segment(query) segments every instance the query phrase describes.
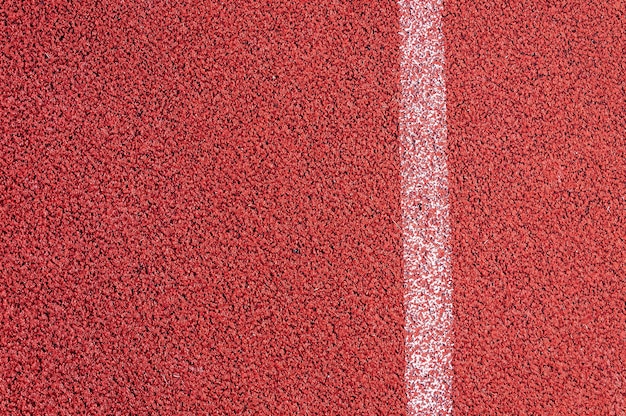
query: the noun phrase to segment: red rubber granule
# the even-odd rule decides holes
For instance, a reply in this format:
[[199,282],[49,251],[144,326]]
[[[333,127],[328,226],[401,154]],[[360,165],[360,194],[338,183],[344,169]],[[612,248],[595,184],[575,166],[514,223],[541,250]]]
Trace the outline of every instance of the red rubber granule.
[[453,399],[456,415],[623,415],[626,408],[626,306],[626,175],[626,115],[624,83],[626,66],[624,12],[619,2],[507,1],[477,2],[454,0],[445,1],[444,24],[447,95],[454,322]]
[[405,370],[401,257],[398,123],[399,46],[397,5],[393,2],[216,2],[138,0],[134,1],[9,1],[0,6],[0,352],[0,414],[403,414],[406,403],[403,375]]
[[269,414],[399,414],[427,412],[466,415],[624,415],[626,410],[626,105],[626,38],[623,2],[489,1],[444,0],[428,2],[375,2],[62,1],[8,0],[0,10],[0,414]]

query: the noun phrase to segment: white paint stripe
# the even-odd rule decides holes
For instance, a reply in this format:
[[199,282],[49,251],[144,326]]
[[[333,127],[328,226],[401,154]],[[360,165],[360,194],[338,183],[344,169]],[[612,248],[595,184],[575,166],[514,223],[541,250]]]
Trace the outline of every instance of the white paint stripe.
[[445,85],[443,76],[444,48],[441,24],[442,0],[399,0],[402,43],[401,80],[402,94],[400,120],[400,129],[402,156],[402,198],[407,364],[405,376],[407,388],[409,415],[450,415],[452,411],[451,389],[452,385],[452,286],[450,268],[448,186],[446,160],[446,118]]

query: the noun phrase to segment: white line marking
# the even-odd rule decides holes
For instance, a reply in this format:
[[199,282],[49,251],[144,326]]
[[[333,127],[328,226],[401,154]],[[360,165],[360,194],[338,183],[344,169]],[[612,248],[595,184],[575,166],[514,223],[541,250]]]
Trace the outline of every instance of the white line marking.
[[405,291],[407,364],[405,376],[408,399],[407,415],[452,415],[451,389],[452,385],[452,286],[450,268],[448,185],[446,161],[446,118],[445,85],[443,76],[444,46],[441,25],[442,0],[399,0],[401,35],[401,86],[402,90],[400,122],[402,185],[403,246]]

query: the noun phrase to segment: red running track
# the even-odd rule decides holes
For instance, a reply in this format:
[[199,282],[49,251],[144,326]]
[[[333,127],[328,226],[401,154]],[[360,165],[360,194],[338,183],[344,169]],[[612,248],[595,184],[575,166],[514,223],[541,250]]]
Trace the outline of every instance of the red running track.
[[507,1],[478,2],[447,0],[444,16],[447,94],[454,319],[454,405],[457,415],[515,414],[586,415],[622,415],[626,410],[626,239],[626,112],[624,83],[626,79],[626,27],[623,7],[619,2]]
[[300,3],[170,2],[145,0],[134,2],[7,2],[2,7],[0,186],[0,413],[5,414],[296,414],[398,414],[404,412],[404,352],[399,197],[398,104],[398,19],[395,3],[388,1],[353,5],[334,2]]
[[[0,6],[0,385],[0,414],[404,414],[406,410],[399,139],[398,135],[399,63],[398,8],[394,1],[297,3],[141,2],[63,2],[9,1]],[[624,8],[620,2],[477,2],[446,0],[443,12],[454,326],[452,399],[455,414],[625,414],[626,268],[624,213],[626,184]]]

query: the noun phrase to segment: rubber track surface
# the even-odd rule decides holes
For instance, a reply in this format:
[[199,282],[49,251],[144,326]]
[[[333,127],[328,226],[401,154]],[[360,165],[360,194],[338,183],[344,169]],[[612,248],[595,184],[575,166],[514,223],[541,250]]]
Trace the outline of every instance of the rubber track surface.
[[516,414],[595,415],[624,414],[626,385],[626,279],[626,178],[626,112],[625,101],[626,41],[624,6],[618,1],[608,2],[522,1],[518,2],[447,0],[444,18],[447,92],[450,187],[454,292],[454,403],[456,415]]
[[402,414],[405,410],[401,249],[399,223],[398,78],[398,9],[393,1],[353,2],[173,2],[141,0],[133,2],[63,2],[7,1],[1,6],[0,103],[0,413],[179,414]]

